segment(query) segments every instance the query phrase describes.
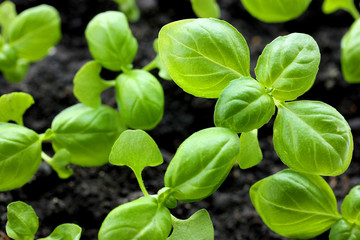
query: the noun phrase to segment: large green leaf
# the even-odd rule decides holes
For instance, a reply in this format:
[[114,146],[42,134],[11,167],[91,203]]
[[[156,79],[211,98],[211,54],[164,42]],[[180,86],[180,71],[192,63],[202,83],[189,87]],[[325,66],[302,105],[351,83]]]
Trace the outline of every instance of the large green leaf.
[[0,122],[7,122],[11,120],[21,125],[23,125],[23,115],[28,108],[33,104],[34,104],[34,100],[32,96],[30,94],[19,92],[13,92],[11,93],[2,95],[0,98]]
[[195,213],[189,218],[185,220],[181,220],[173,217],[172,219],[173,231],[171,235],[168,239],[169,240],[214,240],[214,230],[211,219],[209,213],[205,209],[201,209]]
[[359,66],[360,60],[360,19],[353,23],[348,33],[346,33],[341,42],[341,62],[342,72],[344,77],[347,82],[352,83],[360,83],[360,70]]
[[262,21],[271,23],[276,22],[283,22],[291,20],[296,18],[300,16],[307,8],[311,2],[311,0],[240,0],[248,12],[254,17]]
[[350,223],[344,219],[340,219],[339,221],[334,224],[331,228],[331,230],[329,236],[329,240],[356,240],[360,239],[360,226],[356,224],[352,223]]
[[131,69],[133,61],[137,51],[138,45],[136,40],[133,36],[128,24],[126,17],[123,13],[114,11],[106,11],[108,12],[101,13],[94,17],[89,23],[86,29],[85,34],[88,44],[90,52],[94,59],[100,63],[104,67],[110,70],[114,71],[127,70]]
[[148,130],[153,128],[162,120],[164,109],[164,95],[162,86],[159,82],[151,73],[141,70],[134,70],[127,73],[121,74],[116,80],[116,98],[121,115],[129,127],[136,129],[141,129]]
[[16,240],[33,240],[38,229],[39,225],[39,221],[37,216],[33,208],[25,203],[20,201],[10,203],[7,207],[7,216],[6,231],[8,236]]
[[171,232],[171,216],[169,211],[166,207],[159,205],[156,198],[148,196],[136,200],[122,205],[112,210],[105,219],[100,229],[98,236],[99,240],[165,240]]
[[220,9],[216,1],[217,0],[191,0],[192,8],[196,15],[201,18],[219,18],[220,16]]
[[272,97],[266,93],[265,88],[255,80],[249,77],[245,77],[231,81],[229,85],[223,90],[215,106],[214,119],[215,126],[228,128],[238,133],[252,131],[250,130],[258,129],[268,122],[275,112],[275,105]]
[[244,76],[250,76],[249,70],[250,64],[249,50],[245,40],[241,34],[232,26],[226,22],[215,19],[192,19],[188,20],[183,20],[171,23],[165,26],[160,30],[159,37],[159,51],[161,59],[166,69],[176,84],[180,86],[185,91],[196,96],[211,98],[217,98],[223,89],[228,85],[231,80]]
[[273,138],[274,142],[274,147],[281,160],[287,165],[292,168],[299,171],[315,174],[333,176],[341,174],[348,168],[352,157],[353,147],[353,140],[350,127],[342,115],[333,108],[325,103],[313,101],[296,101],[294,102],[282,103],[278,105],[278,114],[275,121]]
[[264,222],[270,229],[279,234],[290,238],[303,239],[312,238],[322,233],[330,228],[341,216],[337,211],[337,205],[335,197],[329,185],[320,176],[302,173],[291,170],[284,170],[260,181],[254,184],[250,190],[250,195],[252,203]]
[[236,161],[236,157],[240,150],[240,142],[236,133],[226,128],[207,128],[193,134],[181,144],[166,171],[165,176],[165,186],[173,189],[178,192],[174,193],[175,198],[184,202],[192,202],[200,200],[212,194],[221,184],[225,179]]
[[44,4],[39,6],[27,9],[19,14],[11,23],[8,30],[9,42],[17,51],[18,56],[32,62],[37,61],[45,57],[51,47],[58,43],[61,37],[60,17],[58,12],[55,8]]
[[51,130],[53,134],[51,138],[53,147],[57,152],[64,148],[70,152],[71,158],[71,163],[81,166],[99,166],[108,162],[108,159],[112,146],[120,134],[120,133],[126,129],[118,112],[108,106],[102,105],[97,108],[91,108],[82,104],[77,104],[60,112],[54,119],[52,123]]
[[55,228],[55,230],[48,236],[49,237],[37,239],[40,240],[79,240],[80,238],[82,229],[77,225],[75,224],[62,224]]
[[318,69],[320,61],[320,53],[318,45],[312,37],[306,34],[294,33],[283,37],[279,37],[266,46],[258,61],[255,71],[258,80],[266,87],[272,90],[271,94],[278,100],[293,100],[310,89],[314,82]]
[[342,214],[347,221],[351,223],[354,223],[360,226],[360,186],[357,186],[353,188],[345,198],[342,204],[341,209]]
[[9,123],[0,123],[0,191],[6,191],[21,187],[29,181],[35,174],[41,163],[41,142],[38,134],[31,130],[20,125]]

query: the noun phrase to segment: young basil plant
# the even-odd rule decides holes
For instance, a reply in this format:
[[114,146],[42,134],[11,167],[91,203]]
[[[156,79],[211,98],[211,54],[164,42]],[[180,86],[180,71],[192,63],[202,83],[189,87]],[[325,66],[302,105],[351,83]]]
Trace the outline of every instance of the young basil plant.
[[[126,165],[133,170],[143,193],[144,197],[122,205],[111,211],[103,222],[99,232],[99,239],[148,239],[153,240],[169,239],[173,240],[190,239],[214,239],[214,232],[210,217],[206,210],[201,210],[186,220],[180,220],[171,215],[168,208],[176,207],[177,201],[192,202],[205,198],[213,193],[225,179],[235,162],[240,149],[239,139],[236,133],[226,128],[208,128],[195,133],[182,143],[166,171],[164,181],[166,186],[159,190],[157,195],[149,195],[141,177],[141,173],[146,166],[157,166],[163,162],[162,156],[159,149],[153,139],[143,130],[127,130],[123,132],[113,146],[110,156],[110,163],[121,166]],[[174,230],[170,236],[172,226]]]
[[[78,100],[87,106],[97,108],[101,103],[101,94],[106,88],[115,87],[117,104],[122,118],[127,126],[131,128],[148,130],[153,128],[159,123],[162,118],[164,109],[164,95],[162,86],[159,82],[149,71],[156,67],[160,69],[160,76],[168,78],[158,57],[148,65],[141,70],[137,69],[132,69],[132,63],[137,52],[138,45],[130,30],[127,20],[124,14],[120,12],[109,11],[97,15],[90,21],[86,29],[85,33],[90,52],[95,61],[92,61],[86,64],[79,70],[74,79],[74,93]],[[110,81],[106,81],[99,75],[102,68],[117,72],[122,71],[115,80]]]
[[220,9],[216,1],[217,0],[191,0],[191,2],[192,8],[197,17],[204,18],[219,18],[220,16]]
[[11,1],[5,1],[0,4],[0,11],[1,15],[0,20],[1,33],[0,37],[1,41],[0,48],[0,70],[8,81],[13,82],[19,82],[24,78],[28,70],[29,63],[38,61],[46,57],[50,49],[58,43],[61,37],[60,17],[58,11],[54,8],[45,4],[25,10],[18,15],[16,11],[15,6]]
[[334,193],[324,179],[319,176],[298,172],[288,169],[275,174],[256,183],[250,188],[250,195],[252,203],[266,225],[275,232],[286,237],[306,239],[315,237],[326,231],[331,227],[329,240],[350,239],[356,240],[360,235],[359,215],[360,193],[359,186],[354,187],[345,198],[341,207],[342,215],[337,212],[337,204]]
[[[10,203],[7,207],[7,215],[6,232],[9,237],[15,240],[33,240],[37,231],[39,227],[39,220],[33,208],[29,205],[20,201]],[[81,229],[78,225],[74,224],[62,224],[55,228],[53,232],[47,237],[39,239],[40,240],[79,240],[81,235]]]
[[215,126],[228,128],[237,133],[242,133],[241,141],[243,146],[237,160],[242,168],[252,167],[260,161],[262,156],[257,139],[257,133],[253,132],[269,122],[277,106],[278,110],[274,127],[274,147],[280,158],[286,165],[298,171],[323,175],[337,175],[343,173],[350,164],[353,148],[353,141],[350,128],[345,119],[333,108],[322,102],[310,101],[293,101],[310,89],[316,77],[320,61],[320,53],[316,42],[310,35],[295,33],[280,37],[268,44],[259,58],[255,69],[256,79],[251,78],[249,72],[249,52],[247,44],[241,34],[234,28],[226,22],[215,19],[180,20],[164,26],[159,33],[159,51],[163,64],[174,81],[185,91],[196,96],[210,98],[219,98],[215,106],[214,119]]

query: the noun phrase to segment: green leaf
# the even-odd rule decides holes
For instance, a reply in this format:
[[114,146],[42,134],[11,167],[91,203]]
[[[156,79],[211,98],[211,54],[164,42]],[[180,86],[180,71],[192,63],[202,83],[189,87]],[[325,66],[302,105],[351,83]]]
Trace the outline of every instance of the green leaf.
[[119,10],[124,13],[130,22],[135,22],[139,20],[140,16],[140,11],[136,4],[136,0],[113,0],[119,4]]
[[116,80],[116,98],[119,110],[122,117],[128,126],[135,129],[140,129],[149,130],[155,127],[162,119],[164,110],[164,95],[162,86],[154,76],[148,72],[141,70],[135,70],[121,74]]
[[176,84],[180,86],[184,91],[196,96],[210,98],[218,98],[222,90],[229,84],[231,80],[250,75],[249,71],[250,65],[249,49],[243,36],[231,25],[223,21],[215,19],[192,19],[177,21],[166,25],[160,30],[159,37],[159,51],[161,59],[166,69]]
[[279,22],[285,22],[290,20],[295,19],[301,15],[308,7],[312,0],[280,0],[282,1],[276,0],[241,0],[242,3],[247,11],[254,17],[264,22],[272,23]]
[[255,80],[249,77],[245,77],[231,81],[229,85],[223,90],[215,106],[214,119],[215,126],[228,128],[238,133],[244,132],[248,132],[252,130],[257,129],[268,123],[275,111],[275,105],[271,96],[266,92],[264,87]]
[[341,62],[342,72],[344,77],[347,82],[352,83],[360,83],[360,70],[359,66],[360,58],[360,19],[352,24],[350,29],[344,36],[341,42]]
[[360,239],[360,226],[355,224],[350,223],[344,219],[340,219],[339,221],[334,224],[331,228],[329,236],[329,240],[356,240]]
[[2,71],[6,80],[10,82],[18,83],[24,79],[28,71],[29,65],[29,63],[25,60],[21,59],[17,59],[16,65],[12,68],[7,69],[3,69]]
[[103,105],[97,108],[91,108],[82,104],[77,104],[60,112],[53,120],[51,128],[53,133],[52,138],[53,149],[57,152],[63,149],[69,150],[71,157],[71,163],[77,165],[86,167],[103,165],[107,163],[112,146],[120,134],[125,128],[124,124],[117,111],[107,106]]
[[55,228],[55,230],[48,236],[49,237],[37,239],[40,240],[79,240],[81,236],[81,232],[82,230],[78,225],[74,224],[62,224]]
[[341,114],[335,109],[325,103],[313,101],[297,101],[295,102],[282,103],[278,105],[278,113],[274,125],[274,133],[273,135],[274,147],[281,160],[290,167],[298,171],[314,174],[333,176],[341,174],[348,168],[352,157],[353,147],[353,140],[350,127]]
[[357,187],[352,188],[350,192],[345,198],[342,204],[341,209],[342,214],[347,221],[351,223],[354,223],[360,226],[360,186],[355,186]]
[[120,12],[110,11],[99,14],[92,19],[87,26],[85,33],[91,55],[97,61],[105,68],[113,71],[128,70],[132,68],[132,62],[136,54],[138,46],[136,39],[133,37],[126,18],[124,14]]
[[197,17],[204,18],[219,18],[220,16],[220,9],[216,1],[217,0],[191,0],[192,8]]
[[38,134],[31,130],[22,126],[10,123],[0,123],[0,191],[6,191],[21,187],[29,181],[35,174],[41,163],[41,142]]
[[148,196],[136,200],[122,205],[112,210],[105,219],[100,229],[98,236],[99,240],[127,240],[131,239],[146,240],[166,240],[171,230],[171,216],[169,211],[166,207],[159,205],[156,198]]
[[23,125],[23,116],[26,110],[33,104],[34,104],[34,100],[32,96],[30,94],[19,92],[13,92],[11,93],[2,95],[0,98],[0,122],[3,122],[14,121],[20,125]]
[[16,50],[11,45],[7,44],[3,44],[1,48],[0,49],[0,69],[5,69],[5,70],[10,68],[10,69],[15,67],[18,59],[17,56]]
[[17,51],[19,57],[27,60],[31,62],[37,61],[45,57],[48,53],[49,49],[59,42],[61,36],[60,17],[58,12],[54,7],[43,4],[42,5],[28,9],[20,13],[11,23],[8,30],[9,42]]
[[354,0],[324,0],[322,7],[322,11],[326,14],[330,14],[338,10],[344,10],[348,11],[348,10],[353,8],[354,7]]
[[209,213],[205,209],[201,209],[192,215],[189,219],[183,220],[172,218],[173,229],[174,228],[172,233],[168,240],[212,240],[214,239],[214,230],[211,219]]
[[314,82],[318,69],[320,61],[320,53],[318,45],[312,37],[306,34],[294,33],[283,37],[279,37],[266,46],[258,61],[255,71],[258,80],[267,88],[272,89],[271,95],[278,100],[286,101],[295,99],[303,94],[310,89]]
[[160,57],[158,49],[158,38],[156,38],[153,42],[153,47],[157,55],[154,60],[155,67],[159,69],[158,75],[163,79],[168,80],[172,80],[171,76],[169,74],[163,64]]
[[243,132],[240,137],[240,152],[237,158],[237,161],[241,169],[245,169],[250,168],[256,165],[261,161],[263,157],[261,149],[259,145],[258,137],[258,130],[256,129],[249,132]]
[[65,149],[61,149],[57,152],[56,152],[52,159],[48,160],[50,161],[45,161],[54,169],[52,170],[56,171],[59,177],[59,178],[64,179],[69,178],[72,174],[73,176],[73,170],[67,167],[71,162],[71,156],[70,152]]
[[7,36],[8,28],[11,22],[15,19],[17,15],[16,8],[14,3],[10,1],[4,1],[4,2],[0,4],[0,24],[2,31],[1,29],[1,33],[4,37],[6,41],[7,40]]
[[165,187],[173,188],[175,192],[174,195],[176,199],[185,202],[194,202],[205,198],[213,193],[222,183],[232,168],[235,162],[240,149],[240,142],[236,133],[226,128],[207,128],[193,134],[182,143],[178,149],[174,157],[167,168],[165,175]]
[[341,216],[337,211],[337,205],[335,197],[331,189],[324,179],[316,175],[301,173],[291,170],[284,170],[260,181],[254,184],[250,189],[250,195],[252,203],[266,225],[273,231],[286,237],[298,239],[298,238],[305,239],[312,238],[328,230]]
[[83,66],[76,74],[74,78],[74,94],[79,101],[84,104],[90,107],[94,107],[95,108],[101,106],[101,93],[106,89],[114,85],[111,82],[103,80],[100,76],[101,66],[98,62],[94,61],[90,61]]
[[10,203],[7,207],[7,216],[6,231],[8,236],[16,240],[33,240],[38,229],[39,225],[38,218],[33,208],[25,203],[20,201]]

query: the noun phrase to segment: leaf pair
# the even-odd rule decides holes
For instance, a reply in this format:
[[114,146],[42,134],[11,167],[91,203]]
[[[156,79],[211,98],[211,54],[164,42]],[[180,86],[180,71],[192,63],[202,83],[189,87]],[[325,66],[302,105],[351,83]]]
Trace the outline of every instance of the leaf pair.
[[290,238],[297,238],[306,239],[315,237],[326,231],[331,227],[330,236],[330,240],[341,239],[357,239],[360,235],[359,215],[360,193],[359,186],[353,188],[345,198],[341,207],[342,217],[337,210],[337,203],[334,194],[329,186],[324,179],[319,176],[301,173],[291,170],[284,170],[260,181],[253,185],[250,190],[251,201],[267,226],[277,233]]
[[[7,216],[8,220],[6,224],[6,231],[8,236],[13,239],[18,240],[33,240],[38,229],[39,225],[39,221],[37,216],[33,208],[25,203],[20,201],[11,203],[7,207]],[[55,230],[47,237],[38,240],[79,240],[81,233],[81,229],[78,225],[74,224],[62,224],[55,228]]]

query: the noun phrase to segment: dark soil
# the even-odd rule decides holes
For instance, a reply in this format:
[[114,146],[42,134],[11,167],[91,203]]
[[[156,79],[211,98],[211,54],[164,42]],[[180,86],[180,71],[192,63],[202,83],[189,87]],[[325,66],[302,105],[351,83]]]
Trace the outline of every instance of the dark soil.
[[[359,146],[360,142],[360,85],[351,85],[345,82],[341,74],[340,61],[340,40],[353,21],[350,15],[342,11],[329,15],[324,15],[321,11],[321,1],[314,0],[307,12],[296,20],[281,24],[265,24],[251,17],[244,9],[239,0],[219,0],[222,18],[236,27],[243,35],[249,44],[251,55],[251,70],[255,67],[257,59],[265,45],[278,36],[294,32],[303,32],[312,35],[321,47],[322,59],[317,79],[312,89],[300,99],[318,100],[326,102],[336,108],[349,122],[353,131],[355,146],[353,161],[346,173],[337,177],[325,178],[334,190],[339,203],[353,186],[360,184]],[[67,222],[77,223],[83,230],[82,239],[97,239],[97,233],[103,220],[110,210],[122,204],[140,197],[141,193],[133,173],[128,168],[108,165],[95,168],[82,168],[74,166],[75,174],[67,180],[60,180],[47,164],[43,164],[32,180],[21,189],[0,193],[0,232],[5,232],[6,214],[6,207],[11,201],[21,200],[33,206],[40,219],[38,237],[47,236],[57,225]],[[19,84],[9,84],[0,75],[0,94],[16,91],[31,93],[36,102],[25,114],[25,125],[41,134],[51,126],[52,119],[62,110],[78,102],[72,94],[72,80],[77,70],[85,63],[91,59],[84,36],[84,30],[89,20],[99,12],[118,9],[116,4],[110,0],[46,0],[15,0],[18,12],[30,7],[45,3],[52,5],[59,10],[62,20],[63,39],[46,59],[31,65],[29,73],[24,81]],[[246,170],[234,167],[225,182],[213,195],[197,203],[179,204],[172,213],[179,218],[187,218],[201,208],[206,208],[210,213],[215,229],[215,239],[248,239],[252,240],[285,239],[274,233],[265,226],[251,204],[248,193],[250,186],[259,180],[279,171],[285,167],[274,152],[272,142],[272,121],[260,130],[260,143],[264,156],[263,161],[256,167]],[[212,116],[215,100],[197,98],[185,93],[172,82],[160,80],[164,88],[166,99],[164,118],[156,128],[149,132],[161,148],[165,161],[162,166],[144,169],[144,181],[150,193],[155,194],[163,185],[163,176],[167,165],[181,142],[195,131],[213,126]],[[141,21],[129,24],[139,44],[139,49],[134,66],[139,69],[150,62],[155,55],[151,45],[162,26],[175,20],[194,17],[189,0],[137,0],[142,13]],[[114,93],[112,89],[103,94],[104,103],[115,107]],[[51,154],[51,145],[45,142],[43,150]],[[104,76],[110,79],[114,77],[114,73],[104,72]],[[327,239],[328,232],[315,239]]]

